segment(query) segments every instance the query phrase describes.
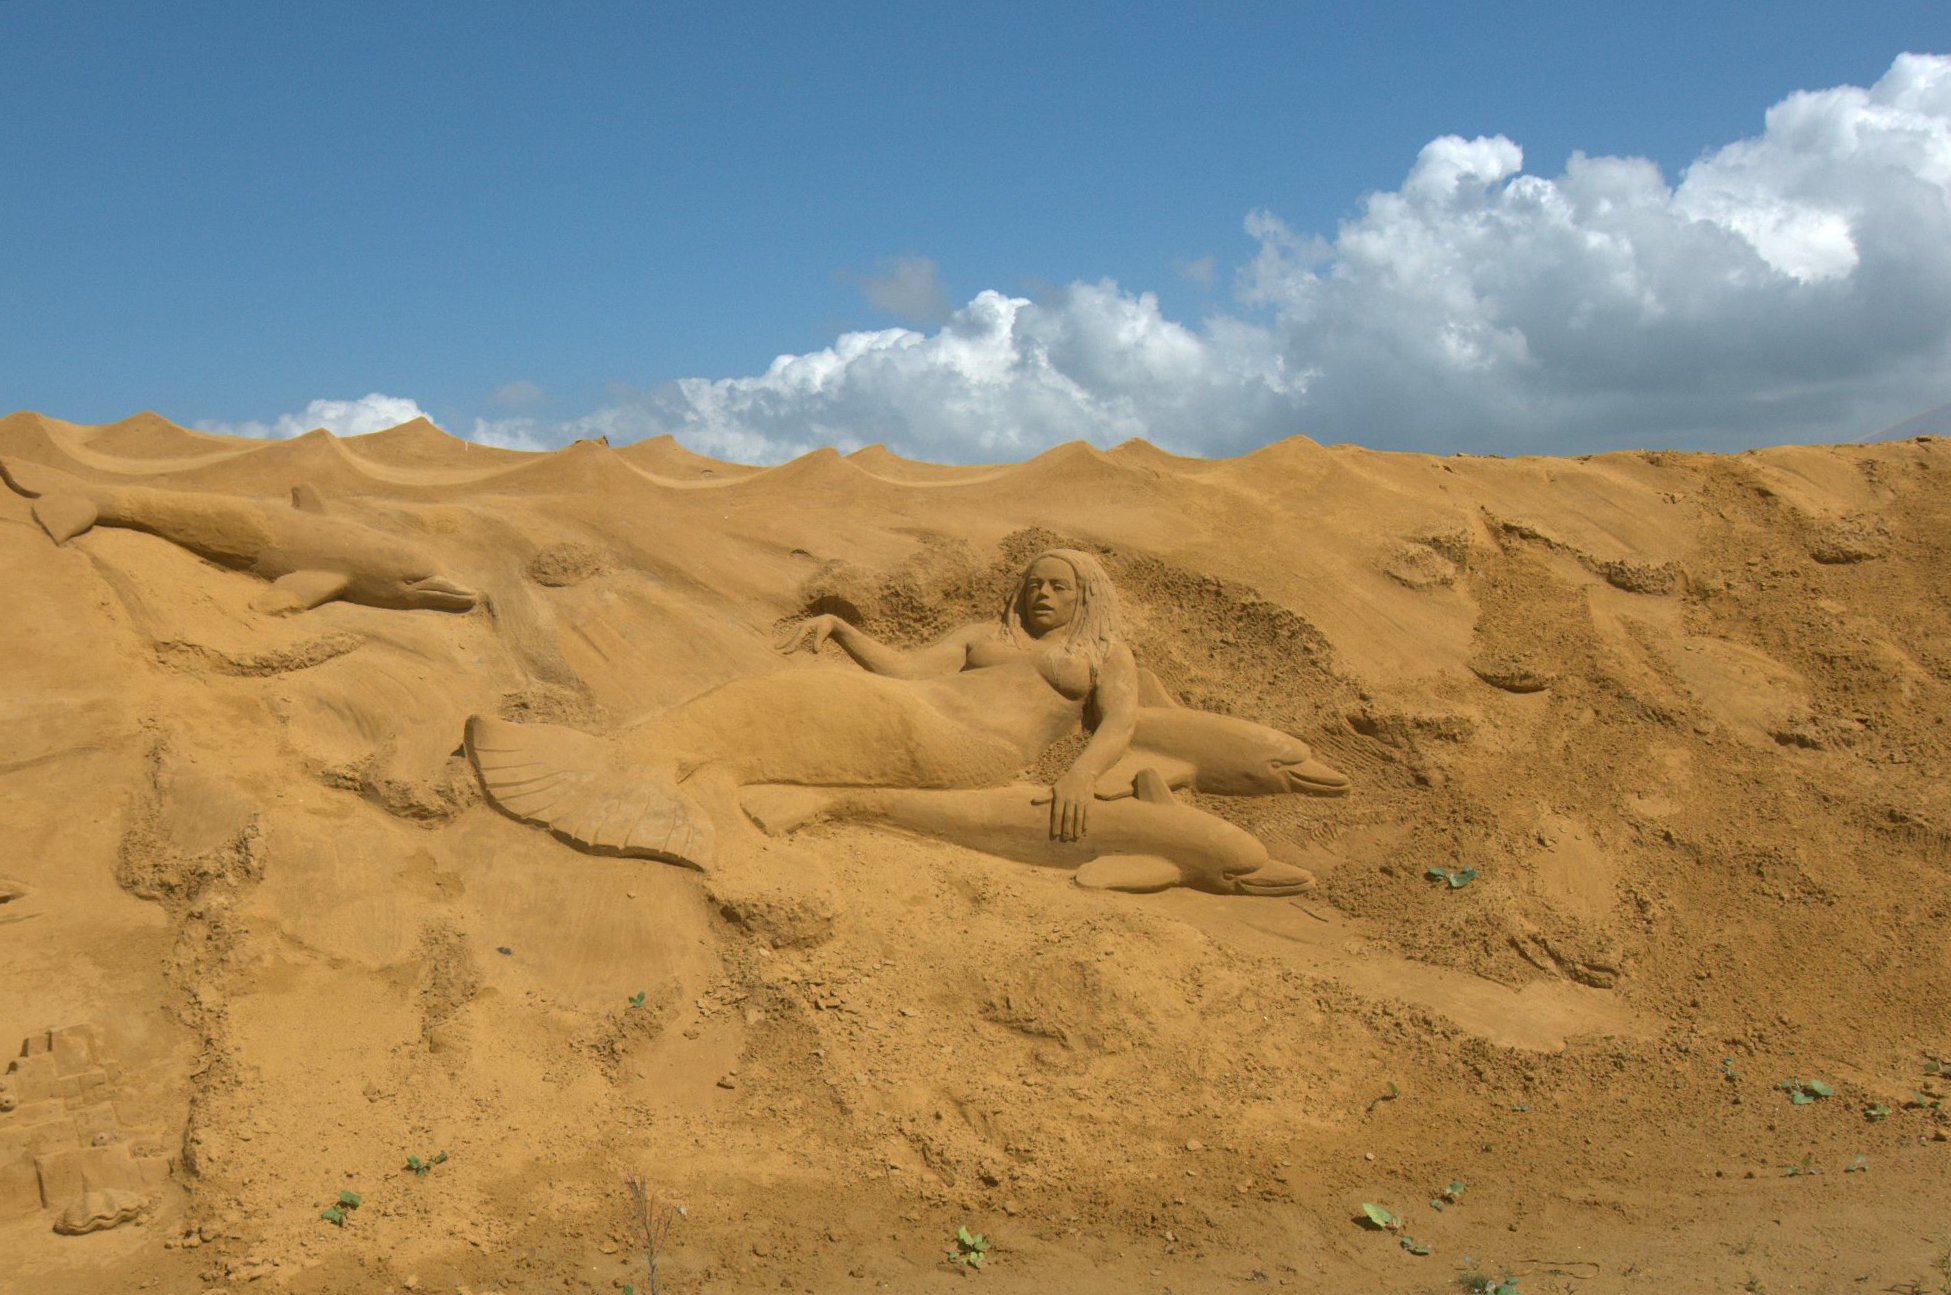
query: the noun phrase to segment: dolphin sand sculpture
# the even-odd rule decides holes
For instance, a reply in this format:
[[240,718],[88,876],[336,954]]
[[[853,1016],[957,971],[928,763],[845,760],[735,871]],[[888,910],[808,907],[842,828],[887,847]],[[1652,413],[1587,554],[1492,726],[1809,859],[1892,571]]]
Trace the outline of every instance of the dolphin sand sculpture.
[[[466,725],[465,749],[492,804],[588,852],[708,867],[720,832],[746,821],[777,834],[818,819],[863,821],[899,827],[1009,857],[1075,868],[1081,884],[1139,891],[1183,885],[1228,893],[1293,894],[1312,884],[1306,868],[1274,859],[1253,835],[1172,797],[1171,785],[1232,794],[1344,794],[1348,782],[1291,736],[1247,721],[1176,707],[1155,679],[1142,676],[1123,638],[1116,597],[1098,559],[1079,550],[1051,549],[1031,559],[997,622],[966,624],[924,648],[893,648],[834,615],[804,619],[776,645],[783,653],[836,642],[863,670],[783,670],[736,678],[610,736],[476,715]],[[1041,790],[1022,781],[1027,769],[1082,722],[1089,735],[1067,771]]]
[[1138,671],[1142,705],[1136,708],[1131,749],[1096,782],[1096,794],[1103,800],[1134,795],[1133,778],[1144,768],[1157,772],[1169,788],[1232,796],[1298,794],[1327,797],[1347,795],[1349,778],[1316,758],[1307,744],[1283,731],[1242,718],[1188,708],[1177,703],[1148,670]]
[[305,611],[335,599],[381,608],[466,611],[481,600],[475,591],[439,573],[437,560],[421,546],[327,512],[315,490],[305,485],[293,488],[290,508],[268,507],[251,500],[226,495],[90,482],[41,464],[0,460],[0,478],[17,493],[34,501],[33,517],[58,546],[100,524],[152,533],[223,566],[254,573],[272,583],[253,600],[254,609],[274,615]]
[[1181,886],[1219,894],[1279,896],[1306,892],[1314,879],[1304,868],[1273,858],[1259,838],[1225,820],[1179,803],[1159,772],[1140,769],[1124,797],[1096,806],[1089,835],[1069,842],[1052,837],[1047,829],[1049,789],[1027,784],[972,790],[829,789],[775,785],[750,786],[740,795],[741,806],[756,825],[770,835],[783,836],[821,821],[889,827],[1034,865],[1073,869],[1076,883],[1087,888],[1149,893]]

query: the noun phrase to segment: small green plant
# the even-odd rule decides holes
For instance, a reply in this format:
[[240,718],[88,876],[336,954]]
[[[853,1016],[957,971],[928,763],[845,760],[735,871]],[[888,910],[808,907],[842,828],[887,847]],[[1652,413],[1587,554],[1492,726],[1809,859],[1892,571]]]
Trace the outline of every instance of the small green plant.
[[631,1008],[642,1008],[645,1004],[647,996],[646,991],[641,990],[628,998],[628,1003]]
[[338,1227],[344,1227],[348,1211],[355,1210],[360,1206],[362,1199],[359,1195],[348,1190],[341,1190],[336,1203],[320,1213],[320,1218]]
[[405,1163],[405,1168],[412,1172],[416,1177],[425,1177],[437,1165],[445,1162],[448,1158],[448,1153],[443,1149],[427,1160],[423,1160],[416,1155],[407,1155]]
[[1447,869],[1432,865],[1425,870],[1425,878],[1444,881],[1449,889],[1460,889],[1470,884],[1479,874],[1475,868]]
[[[628,1174],[624,1180],[631,1199],[630,1225],[638,1246],[644,1253],[646,1265],[646,1284],[642,1295],[659,1295],[659,1261],[666,1241],[675,1222],[680,1218],[689,1217],[683,1205],[661,1206],[648,1188],[646,1182],[635,1174]],[[638,1295],[637,1289],[632,1283],[622,1286],[624,1295]]]
[[1481,1273],[1467,1272],[1460,1274],[1457,1279],[1458,1286],[1469,1295],[1520,1295],[1516,1277],[1507,1271],[1501,1279],[1494,1279]]
[[1796,1105],[1805,1105],[1834,1096],[1834,1089],[1824,1081],[1790,1078],[1777,1083],[1775,1087],[1788,1093],[1790,1101]]
[[1440,1212],[1448,1206],[1460,1203],[1465,1190],[1465,1184],[1460,1180],[1452,1180],[1442,1191],[1439,1196],[1431,1198],[1430,1203],[1432,1209]]
[[1392,1081],[1387,1081],[1387,1092],[1372,1099],[1365,1109],[1365,1115],[1371,1114],[1376,1107],[1381,1104],[1398,1100],[1401,1095],[1400,1090],[1396,1083]]
[[1369,1202],[1363,1202],[1361,1208],[1366,1220],[1366,1226],[1378,1231],[1400,1232],[1404,1225],[1401,1219],[1383,1207]]
[[1886,1119],[1892,1114],[1892,1110],[1888,1105],[1881,1103],[1875,1103],[1865,1108],[1863,1113],[1866,1120],[1870,1122],[1876,1122]]
[[1819,1176],[1822,1171],[1812,1166],[1812,1153],[1806,1153],[1799,1164],[1786,1167],[1783,1175],[1789,1177],[1806,1176]]
[[1863,1155],[1858,1155],[1853,1160],[1844,1170],[1844,1174],[1866,1172],[1868,1165],[1867,1157]]
[[992,1246],[981,1234],[971,1232],[966,1225],[958,1225],[953,1243],[946,1252],[948,1262],[974,1270],[980,1270]]
[[1430,1249],[1405,1233],[1405,1221],[1378,1204],[1363,1202],[1361,1206],[1363,1215],[1362,1224],[1370,1229],[1395,1235],[1402,1249],[1411,1254],[1420,1256],[1430,1254]]

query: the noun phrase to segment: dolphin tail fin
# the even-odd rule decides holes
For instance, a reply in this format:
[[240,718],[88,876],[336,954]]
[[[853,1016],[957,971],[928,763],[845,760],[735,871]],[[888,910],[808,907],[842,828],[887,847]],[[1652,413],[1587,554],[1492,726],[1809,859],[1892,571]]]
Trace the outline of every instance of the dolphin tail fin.
[[70,493],[45,494],[36,500],[32,508],[33,515],[52,540],[58,545],[92,528],[100,516],[95,504],[82,495]]
[[57,545],[90,529],[99,518],[98,508],[80,481],[56,469],[19,460],[0,459],[0,479],[17,494],[36,501],[32,510],[36,519]]
[[600,855],[654,859],[702,870],[713,860],[716,829],[700,805],[678,788],[671,770],[619,761],[609,741],[568,728],[546,724],[517,724],[478,715],[468,719],[465,747],[490,801],[512,817],[542,827],[576,847]]

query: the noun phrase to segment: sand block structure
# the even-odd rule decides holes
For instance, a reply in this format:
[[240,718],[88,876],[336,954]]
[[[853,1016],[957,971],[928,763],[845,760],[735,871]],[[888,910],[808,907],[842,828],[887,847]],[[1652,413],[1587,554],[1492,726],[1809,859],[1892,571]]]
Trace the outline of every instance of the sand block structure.
[[162,1112],[146,1107],[131,1091],[126,1070],[107,1052],[99,1031],[85,1024],[29,1035],[0,1078],[0,1219],[52,1213],[54,1230],[70,1234],[106,1229],[138,1216],[169,1178],[173,1164],[158,1135]]

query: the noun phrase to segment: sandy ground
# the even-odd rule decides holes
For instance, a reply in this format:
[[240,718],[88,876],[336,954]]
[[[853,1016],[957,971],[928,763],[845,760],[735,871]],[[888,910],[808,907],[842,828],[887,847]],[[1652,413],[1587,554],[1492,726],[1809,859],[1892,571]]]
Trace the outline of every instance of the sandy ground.
[[[464,614],[335,603],[276,619],[250,610],[264,583],[143,532],[100,526],[56,548],[17,495],[0,489],[0,1046],[23,1048],[0,1090],[0,1290],[645,1291],[623,1176],[686,1208],[662,1250],[662,1290],[1204,1292],[1245,1288],[1438,1293],[1508,1276],[1517,1292],[1951,1291],[1951,1121],[1941,1109],[1951,1048],[1951,442],[1512,460],[1384,454],[1293,439],[1230,462],[1072,444],[1015,467],[938,468],[872,449],[757,470],[703,460],[667,441],[529,455],[468,445],[420,422],[370,436],[261,443],[190,433],[151,414],[92,428],[22,412],[0,421],[0,455],[100,481],[282,501],[306,483],[336,512],[420,544],[494,603]],[[1056,542],[1100,553],[1132,613],[1138,657],[1181,702],[1283,727],[1355,781],[1348,798],[1198,799],[1321,875],[1303,900],[1085,891],[1064,874],[867,827],[828,827],[727,851],[710,873],[584,854],[487,806],[459,748],[471,712],[610,730],[746,673],[854,669],[839,653],[783,659],[774,635],[807,610],[842,610],[891,642],[915,643],[990,611],[1025,556]],[[958,1225],[992,1243],[979,1275],[945,1262]],[[1401,1218],[1402,1236],[1362,1225],[1365,1202]],[[337,1226],[320,1216],[346,1190],[361,1198]],[[92,1209],[120,1225],[62,1236]]]

